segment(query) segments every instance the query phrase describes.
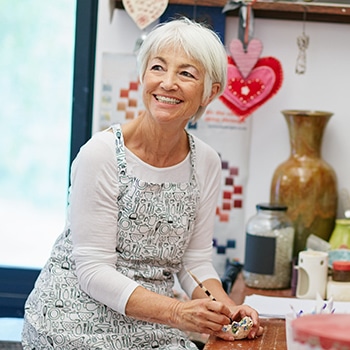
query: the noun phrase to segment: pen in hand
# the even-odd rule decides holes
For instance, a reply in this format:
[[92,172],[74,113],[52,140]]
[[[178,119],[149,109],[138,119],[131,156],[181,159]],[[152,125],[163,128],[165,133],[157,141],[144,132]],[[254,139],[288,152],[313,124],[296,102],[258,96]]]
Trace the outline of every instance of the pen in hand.
[[[233,334],[235,339],[242,339],[247,337],[251,330],[253,326],[253,321],[250,316],[244,316],[239,322],[235,321],[230,318],[231,323],[222,327],[222,331],[225,332],[231,331]],[[216,301],[216,299],[211,293],[195,275],[189,270],[187,270],[188,272],[198,285],[205,293],[207,296],[211,298],[211,300]]]
[[216,301],[216,299],[211,293],[193,273],[189,270],[187,270],[188,272],[198,285],[205,293],[208,297],[209,297],[214,301]]
[[[211,298],[211,300],[216,301],[216,299],[211,293],[203,284],[190,270],[187,270],[188,272],[198,285],[205,293],[207,296]],[[224,326],[222,330],[225,332],[230,329],[232,325],[230,324],[231,325]],[[231,323],[233,322],[232,318],[231,320],[230,318]]]

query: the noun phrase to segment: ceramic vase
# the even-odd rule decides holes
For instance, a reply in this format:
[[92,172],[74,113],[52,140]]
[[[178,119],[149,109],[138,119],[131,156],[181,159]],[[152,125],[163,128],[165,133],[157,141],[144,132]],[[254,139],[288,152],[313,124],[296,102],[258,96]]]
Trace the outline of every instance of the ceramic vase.
[[350,249],[350,220],[348,219],[337,219],[336,222],[334,230],[331,235],[329,242],[331,246],[331,249]]
[[335,172],[331,166],[321,158],[322,139],[326,125],[333,114],[329,112],[319,111],[287,110],[282,110],[283,114],[287,123],[290,141],[290,157],[278,166],[273,175],[270,191],[270,201],[287,205],[288,209],[287,213],[294,225],[295,231],[293,256],[297,256],[299,252],[305,249],[308,236],[313,234],[328,241],[334,228],[337,211],[337,181]]

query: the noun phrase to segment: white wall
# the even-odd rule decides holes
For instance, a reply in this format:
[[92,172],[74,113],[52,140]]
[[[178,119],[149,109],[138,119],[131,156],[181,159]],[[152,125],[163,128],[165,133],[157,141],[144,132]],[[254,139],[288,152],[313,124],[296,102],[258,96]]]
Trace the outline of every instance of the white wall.
[[[255,19],[255,36],[261,40],[264,47],[261,57],[272,56],[278,59],[282,64],[284,72],[284,81],[281,89],[278,94],[256,111],[253,116],[253,123],[250,163],[250,176],[248,186],[246,214],[250,217],[255,211],[255,204],[269,199],[269,189],[273,173],[276,167],[289,156],[289,140],[287,127],[284,119],[280,111],[284,109],[314,109],[331,111],[335,114],[330,120],[325,131],[322,150],[323,158],[336,170],[339,188],[345,187],[350,189],[350,138],[348,137],[350,128],[350,113],[349,109],[350,91],[350,25],[346,24],[314,23],[306,23],[306,33],[311,38],[307,52],[307,69],[305,75],[296,75],[295,70],[296,61],[298,54],[297,37],[302,31],[302,22],[296,21],[290,21]],[[227,24],[226,39],[230,41],[237,36],[237,19],[229,18]]]
[[[350,100],[350,24],[342,24],[306,22],[305,32],[311,38],[307,52],[307,67],[305,75],[298,75],[294,72],[298,54],[297,37],[302,33],[303,23],[299,21],[289,21],[262,19],[254,19],[255,37],[263,43],[263,51],[260,57],[273,56],[281,62],[284,72],[284,80],[281,91],[249,117],[253,119],[250,162],[250,173],[246,199],[246,214],[247,218],[255,214],[255,204],[269,200],[270,183],[275,168],[289,156],[289,140],[287,126],[280,111],[284,109],[313,109],[330,111],[334,113],[325,131],[322,150],[323,158],[332,165],[338,175],[338,188],[350,188]],[[101,57],[103,52],[132,53],[140,31],[124,10],[115,10],[113,19],[110,23],[109,0],[100,0],[97,46],[94,115],[97,121],[99,107],[101,76]],[[238,19],[234,17],[226,17],[226,44],[238,37]]]

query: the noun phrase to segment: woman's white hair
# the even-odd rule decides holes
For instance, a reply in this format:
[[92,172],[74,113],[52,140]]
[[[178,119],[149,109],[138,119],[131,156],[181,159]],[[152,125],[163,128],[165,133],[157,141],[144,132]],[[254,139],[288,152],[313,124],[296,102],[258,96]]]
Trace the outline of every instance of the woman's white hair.
[[[168,49],[172,48],[176,49],[180,47],[184,50],[187,55],[199,62],[203,65],[205,71],[204,92],[202,98],[203,101],[211,95],[212,87],[212,83],[220,83],[220,89],[218,93],[215,97],[221,95],[225,88],[227,80],[227,54],[224,46],[216,33],[202,24],[192,21],[187,18],[181,18],[157,25],[147,36],[142,44],[137,56],[137,60],[140,80],[142,83],[150,56],[158,52],[164,48]],[[197,120],[202,116],[205,111],[205,107],[200,107],[192,118],[193,122]]]

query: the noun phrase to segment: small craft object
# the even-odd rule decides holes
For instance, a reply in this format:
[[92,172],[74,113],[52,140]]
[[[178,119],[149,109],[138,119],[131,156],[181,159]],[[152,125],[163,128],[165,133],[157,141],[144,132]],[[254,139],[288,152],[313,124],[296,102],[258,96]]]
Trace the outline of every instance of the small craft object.
[[[247,316],[246,316],[239,321],[240,322],[234,321],[230,324],[225,326],[221,329],[225,332],[227,332],[231,330],[236,340],[237,339],[242,339],[247,337],[251,330],[253,326],[253,322],[251,318]],[[216,301],[215,297],[206,288],[202,283],[192,272],[188,270],[188,272],[204,292],[214,301]]]
[[237,339],[243,339],[247,337],[251,330],[253,326],[253,322],[251,318],[247,316],[246,316],[239,321],[240,322],[234,321],[230,324],[226,326],[224,326],[222,330],[225,332],[231,330],[236,340]]

